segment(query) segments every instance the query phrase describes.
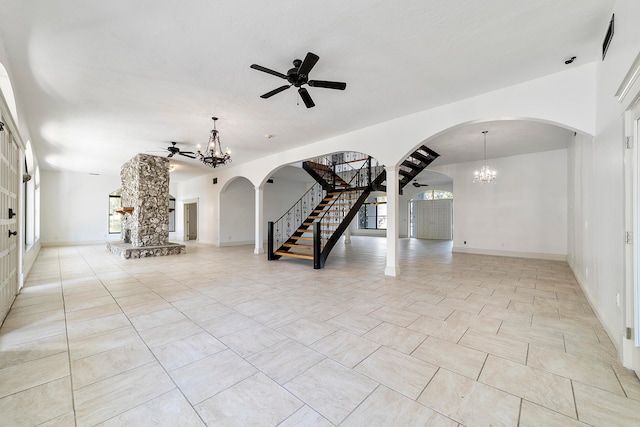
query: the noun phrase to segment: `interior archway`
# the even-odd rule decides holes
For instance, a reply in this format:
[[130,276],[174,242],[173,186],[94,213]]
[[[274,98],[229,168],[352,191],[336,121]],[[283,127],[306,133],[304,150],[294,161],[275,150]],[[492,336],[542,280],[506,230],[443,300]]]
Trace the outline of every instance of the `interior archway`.
[[247,178],[241,177],[236,177],[226,183],[220,194],[220,229],[219,238],[220,246],[229,246],[251,244],[254,240],[255,206],[254,186]]
[[[429,171],[441,172],[451,177],[455,203],[453,251],[558,259],[566,258],[568,226],[568,149],[576,140],[576,131],[554,124],[532,120],[493,120],[461,124],[428,139],[423,143],[441,155],[429,166]],[[492,169],[497,170],[497,179],[492,183],[474,183],[474,172],[485,164]],[[426,177],[418,175],[415,180],[420,183],[427,183]],[[534,235],[530,233],[531,229],[541,230]],[[486,155],[484,147],[485,130],[486,134]]]

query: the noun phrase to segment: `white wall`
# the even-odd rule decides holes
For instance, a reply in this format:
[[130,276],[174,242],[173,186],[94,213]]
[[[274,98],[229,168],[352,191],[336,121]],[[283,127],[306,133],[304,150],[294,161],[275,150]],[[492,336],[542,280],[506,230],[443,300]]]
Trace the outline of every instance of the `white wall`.
[[[594,162],[595,156],[595,143],[594,138],[578,135],[569,147],[568,182],[568,252],[567,260],[577,279],[589,293],[593,293],[597,282],[594,278],[597,277],[597,264],[595,254],[598,248],[594,244],[596,224],[592,220],[592,216],[596,209],[599,198],[594,195],[592,189],[594,185],[593,178],[597,167]],[[609,319],[610,322],[615,322],[615,319]]]
[[220,196],[220,246],[244,244],[250,244],[254,242],[255,230],[255,192],[254,187],[248,179],[238,178],[228,184]]
[[108,176],[104,175],[96,176],[82,173],[60,172],[41,170],[41,245],[91,244],[120,239],[120,234],[108,234],[108,214],[109,210],[108,197],[110,192],[120,188],[120,179],[119,175]]
[[176,229],[175,236],[178,241],[184,234],[184,224],[183,207],[186,200],[192,202],[197,200],[198,206],[198,242],[206,244],[213,244],[218,245],[219,215],[219,204],[216,199],[219,193],[217,188],[222,184],[213,184],[211,179],[215,176],[215,172],[202,177],[177,183],[175,193],[172,186],[172,193],[176,198],[176,207],[178,214],[176,217]]
[[[570,203],[570,239],[568,261],[591,304],[615,345],[620,349],[625,326],[623,313],[624,301],[619,305],[616,300],[617,293],[624,297],[624,242],[623,125],[622,114],[635,94],[631,94],[622,104],[614,96],[640,49],[640,2],[636,0],[617,0],[611,13],[615,13],[615,32],[605,60],[597,62],[596,77],[596,129],[594,141],[578,138],[570,149],[571,157],[569,176],[571,190]],[[607,21],[601,30],[604,39]],[[599,51],[601,46],[593,46]]]
[[276,221],[302,197],[311,186],[312,184],[301,182],[288,180],[280,178],[276,178],[273,183],[267,183],[264,187],[264,210],[265,230],[266,232],[266,223],[270,221]]
[[494,184],[473,184],[473,174],[479,162],[470,162],[433,168],[453,177],[454,209],[454,251],[558,259],[565,259],[567,251],[567,150],[556,150],[487,160],[488,165],[499,173]]

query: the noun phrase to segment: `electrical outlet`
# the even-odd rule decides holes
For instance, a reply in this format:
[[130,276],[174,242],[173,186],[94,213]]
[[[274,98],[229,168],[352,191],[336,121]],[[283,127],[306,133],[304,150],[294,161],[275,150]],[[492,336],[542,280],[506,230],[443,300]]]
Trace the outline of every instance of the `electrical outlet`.
[[620,294],[618,293],[616,293],[616,303],[619,308],[620,306]]

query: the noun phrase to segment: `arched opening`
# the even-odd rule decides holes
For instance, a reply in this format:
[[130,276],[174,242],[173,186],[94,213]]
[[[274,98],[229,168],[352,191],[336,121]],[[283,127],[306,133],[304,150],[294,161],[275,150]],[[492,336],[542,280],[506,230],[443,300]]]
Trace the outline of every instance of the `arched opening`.
[[[567,180],[568,148],[573,142],[576,134],[573,130],[554,124],[532,120],[495,120],[460,124],[435,135],[422,143],[441,154],[429,168],[429,172],[440,172],[451,179],[451,191],[455,196],[455,214],[453,218],[453,251],[529,257],[547,257],[551,259],[566,257],[568,229],[568,184]],[[474,182],[475,172],[485,165],[497,171],[497,179],[491,183]],[[416,184],[429,184],[426,178],[421,175],[416,178]],[[427,189],[447,189],[431,184]],[[410,226],[412,216],[407,215]],[[417,231],[410,228],[409,235]],[[483,146],[486,137],[486,152]]]
[[220,232],[219,236],[220,246],[230,246],[250,244],[254,242],[255,204],[255,199],[254,186],[247,178],[241,177],[236,177],[226,183],[220,194]]
[[[372,190],[379,190],[384,180],[384,166],[365,153],[345,151],[318,156],[275,170],[271,176],[265,180],[265,208],[267,205],[269,184],[275,184],[278,180],[273,177],[285,171],[296,171],[296,174],[304,176],[304,180],[295,183],[296,189],[286,192],[288,200],[278,205],[276,211],[265,216],[267,224],[268,258],[274,260],[282,257],[308,261],[313,261],[314,268],[321,268],[336,243],[344,233],[349,234],[351,225],[358,222],[358,211]],[[282,194],[278,187],[274,185],[273,189]]]

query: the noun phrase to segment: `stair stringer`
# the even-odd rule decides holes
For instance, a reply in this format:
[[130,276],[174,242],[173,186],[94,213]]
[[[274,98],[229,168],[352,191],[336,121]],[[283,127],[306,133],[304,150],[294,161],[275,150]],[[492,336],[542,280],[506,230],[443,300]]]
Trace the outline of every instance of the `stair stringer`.
[[343,218],[339,225],[322,248],[322,250],[318,260],[314,264],[314,269],[318,269],[323,268],[326,261],[331,251],[358,212],[360,208],[364,203],[372,191],[368,188],[363,191],[347,214]]
[[302,165],[303,169],[317,182],[328,192],[334,189],[332,184],[327,182],[315,169],[308,164],[308,162],[303,162]]

